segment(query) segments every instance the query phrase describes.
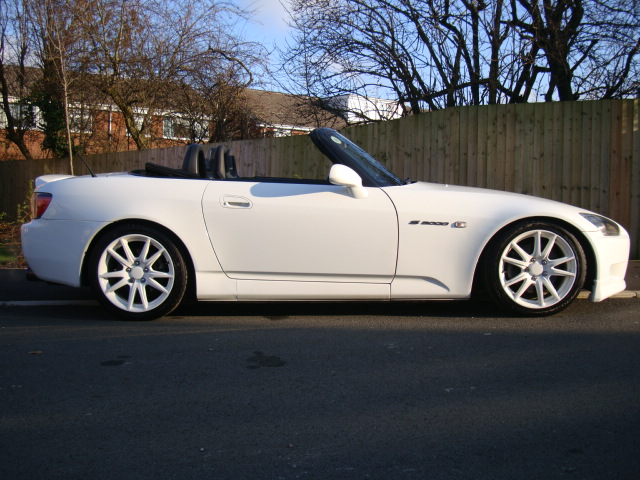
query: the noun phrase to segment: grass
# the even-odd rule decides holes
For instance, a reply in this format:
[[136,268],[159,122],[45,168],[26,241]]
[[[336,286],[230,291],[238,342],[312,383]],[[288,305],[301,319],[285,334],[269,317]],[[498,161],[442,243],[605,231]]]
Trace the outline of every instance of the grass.
[[9,267],[9,265],[12,265],[18,261],[18,257],[11,252],[4,246],[0,246],[0,266],[5,267]]

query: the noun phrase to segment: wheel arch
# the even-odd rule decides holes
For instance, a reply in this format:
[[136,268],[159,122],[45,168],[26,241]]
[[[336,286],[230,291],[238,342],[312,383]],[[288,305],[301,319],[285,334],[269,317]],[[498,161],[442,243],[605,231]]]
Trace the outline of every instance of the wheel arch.
[[105,226],[95,234],[86,250],[82,260],[81,273],[81,282],[82,286],[89,286],[89,260],[96,245],[102,237],[110,231],[124,224],[132,224],[154,228],[169,236],[179,250],[184,260],[187,267],[187,282],[186,299],[191,299],[195,298],[196,287],[195,266],[189,250],[179,236],[166,227],[158,223],[149,220],[133,218],[116,221]]
[[597,260],[592,245],[581,231],[572,224],[568,222],[554,217],[538,216],[519,218],[503,226],[498,230],[494,232],[489,240],[484,246],[475,267],[472,288],[472,294],[477,293],[482,290],[480,283],[482,272],[486,263],[488,253],[493,245],[504,231],[511,228],[520,223],[536,221],[550,223],[562,227],[570,233],[577,239],[584,251],[586,258],[586,271],[585,286],[592,285],[597,273]]

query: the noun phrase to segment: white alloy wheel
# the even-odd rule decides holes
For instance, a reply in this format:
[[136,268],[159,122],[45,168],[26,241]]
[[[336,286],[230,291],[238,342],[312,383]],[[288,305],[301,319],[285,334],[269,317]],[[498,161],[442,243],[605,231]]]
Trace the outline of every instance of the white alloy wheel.
[[123,318],[145,320],[159,317],[172,311],[180,302],[184,293],[186,284],[186,271],[180,254],[169,238],[157,231],[143,227],[135,229],[128,228],[119,229],[102,239],[97,246],[93,256],[94,288],[102,304]]
[[577,268],[576,254],[568,243],[560,236],[552,232],[541,230],[535,230],[520,235],[511,241],[501,256],[500,269],[500,278],[501,284],[506,293],[517,303],[528,308],[545,308],[556,304],[566,297],[571,290],[576,280]]
[[488,272],[490,291],[499,303],[516,313],[534,315],[546,315],[562,310],[576,297],[584,282],[586,261],[584,251],[574,236],[559,226],[543,223],[521,225],[509,230],[494,247],[489,260]]

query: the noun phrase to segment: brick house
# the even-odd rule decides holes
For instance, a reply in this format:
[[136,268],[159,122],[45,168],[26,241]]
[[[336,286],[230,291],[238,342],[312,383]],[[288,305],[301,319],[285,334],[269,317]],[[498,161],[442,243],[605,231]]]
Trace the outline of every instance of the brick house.
[[[306,133],[318,126],[342,127],[346,124],[341,116],[315,105],[309,98],[253,89],[246,89],[237,98],[246,108],[249,113],[248,119],[253,138],[268,136],[285,136]],[[71,130],[75,145],[81,144],[87,154],[106,152],[136,150],[137,146],[127,131],[123,116],[115,106],[98,99],[98,95],[94,94],[79,102],[71,102],[70,107]],[[161,148],[187,144],[191,141],[187,131],[193,132],[194,124],[193,120],[178,112],[166,111],[152,115],[146,128],[150,148]],[[9,95],[9,102],[14,112],[13,117],[28,119],[29,125],[25,138],[29,150],[34,158],[45,158],[52,154],[42,148],[44,134],[40,126],[43,122],[41,114],[36,107],[21,107],[18,103],[18,97]],[[0,161],[24,159],[16,145],[7,139],[5,112],[0,108]],[[200,141],[207,141],[212,125],[201,124],[196,126],[200,131]],[[140,119],[148,112],[140,110]],[[21,113],[21,108],[30,110]]]

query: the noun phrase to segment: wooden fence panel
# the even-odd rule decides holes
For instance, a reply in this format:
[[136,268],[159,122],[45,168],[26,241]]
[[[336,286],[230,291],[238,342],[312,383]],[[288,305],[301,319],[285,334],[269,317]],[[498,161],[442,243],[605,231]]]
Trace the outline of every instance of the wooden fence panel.
[[637,99],[633,105],[633,122],[630,126],[633,137],[632,147],[633,153],[631,179],[631,187],[630,204],[631,206],[629,224],[627,226],[631,232],[635,234],[635,243],[632,243],[632,248],[635,248],[635,258],[640,258],[640,227],[640,141],[640,101]]
[[631,232],[635,232],[635,238],[636,242],[632,244],[632,248],[635,247],[635,259],[640,257],[640,221],[640,128],[640,101],[636,100],[633,104],[632,124],[629,125],[633,137],[632,146],[633,156],[632,160],[631,183],[630,206],[631,204],[629,224],[627,226]]
[[[569,203],[610,216],[624,225],[632,236],[632,258],[640,259],[640,110],[639,99],[586,102],[564,102],[512,105],[461,107],[427,113],[396,120],[347,128],[346,134],[402,178],[484,187],[536,195]],[[237,160],[239,173],[244,176],[317,176],[322,174],[322,156],[306,136],[229,142]],[[49,160],[0,162],[0,211],[14,216],[18,205],[26,200],[33,178],[44,174],[68,172],[67,160]],[[180,167],[186,146],[163,149],[114,153],[88,156],[87,161],[96,172],[127,171],[142,168],[147,161],[174,167]],[[87,174],[86,168],[77,157],[73,167],[77,174]]]

